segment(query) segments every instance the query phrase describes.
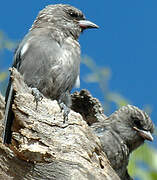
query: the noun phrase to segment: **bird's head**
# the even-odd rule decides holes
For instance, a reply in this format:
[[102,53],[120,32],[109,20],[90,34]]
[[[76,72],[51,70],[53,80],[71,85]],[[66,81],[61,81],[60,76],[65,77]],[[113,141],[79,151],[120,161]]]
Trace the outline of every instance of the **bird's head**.
[[150,118],[145,112],[141,110],[136,107],[131,105],[127,105],[122,107],[117,111],[110,116],[110,119],[113,120],[112,123],[112,128],[117,132],[127,145],[129,147],[130,151],[132,151],[138,147],[142,144],[143,144],[145,140],[153,141],[153,139],[152,134],[154,130],[154,126],[151,119]]
[[38,16],[37,17],[32,26],[31,30],[35,28],[45,28],[54,29],[59,31],[63,33],[67,36],[71,36],[75,39],[78,39],[79,36],[82,31],[89,28],[98,28],[98,26],[90,21],[86,20],[84,14],[78,9],[72,6],[63,4],[57,4],[55,5],[49,5],[39,12]]

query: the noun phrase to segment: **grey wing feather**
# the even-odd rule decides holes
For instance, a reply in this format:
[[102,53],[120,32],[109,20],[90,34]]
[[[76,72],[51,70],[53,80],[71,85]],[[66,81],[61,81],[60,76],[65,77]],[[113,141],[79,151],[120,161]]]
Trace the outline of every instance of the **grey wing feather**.
[[[56,40],[54,40],[49,32],[42,32],[40,29],[40,35],[37,29],[35,33],[31,32],[27,34],[23,40],[19,45],[15,53],[13,67],[16,67],[21,74],[22,74],[27,85],[31,87],[35,87],[45,96],[49,98],[58,100],[63,93],[71,91],[71,90],[75,83],[79,72],[80,59],[79,46],[76,52],[76,47],[72,48],[71,44],[65,42],[62,47]],[[3,139],[3,143],[10,143],[11,139],[11,127],[13,119],[12,104],[14,96],[14,92],[11,83],[11,79],[10,81],[6,95],[6,106],[5,121],[5,125]]]
[[27,41],[28,45],[27,50],[21,57],[21,64],[19,70],[20,73],[23,74],[25,82],[29,85],[27,86],[36,87],[44,95],[49,98],[54,99],[58,99],[61,94],[67,91],[71,91],[71,90],[75,83],[78,75],[79,74],[80,56],[79,52],[74,47],[72,50],[72,45],[65,42],[61,45],[48,34],[44,34],[43,36],[37,37],[32,38],[27,37]]

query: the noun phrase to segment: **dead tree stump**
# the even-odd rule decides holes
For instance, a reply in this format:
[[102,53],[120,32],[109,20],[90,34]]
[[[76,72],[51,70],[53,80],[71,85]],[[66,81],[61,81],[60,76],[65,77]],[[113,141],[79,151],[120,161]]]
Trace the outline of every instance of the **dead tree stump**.
[[[12,143],[8,146],[2,144],[2,138],[0,138],[0,179],[14,179],[19,180],[23,179],[34,180],[109,180],[118,180],[119,178],[111,167],[103,151],[102,151],[100,142],[97,136],[92,131],[88,125],[104,118],[103,110],[99,101],[91,96],[88,92],[84,90],[79,93],[74,93],[73,98],[73,106],[68,117],[68,121],[63,124],[63,115],[57,102],[49,99],[43,98],[36,110],[36,104],[30,88],[27,87],[19,73],[14,68],[10,70],[13,82],[13,87],[16,93],[12,108],[15,115],[12,130]],[[0,94],[0,132],[2,135],[5,102],[3,97]],[[81,102],[81,98],[84,98],[86,103]],[[81,93],[83,93],[84,97],[81,97]]]

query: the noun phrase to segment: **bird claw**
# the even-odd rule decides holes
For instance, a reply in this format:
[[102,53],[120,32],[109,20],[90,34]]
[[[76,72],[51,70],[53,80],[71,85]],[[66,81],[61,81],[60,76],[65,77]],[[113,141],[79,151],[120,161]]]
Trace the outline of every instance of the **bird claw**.
[[42,92],[41,94],[40,91],[36,88],[32,88],[32,94],[34,97],[34,102],[36,102],[36,109],[37,111],[38,103],[38,102],[42,100],[43,98]]
[[63,113],[63,123],[65,123],[65,121],[68,121],[68,116],[70,112],[69,106],[68,108],[62,101],[60,104],[59,102],[59,105],[61,109],[61,110]]

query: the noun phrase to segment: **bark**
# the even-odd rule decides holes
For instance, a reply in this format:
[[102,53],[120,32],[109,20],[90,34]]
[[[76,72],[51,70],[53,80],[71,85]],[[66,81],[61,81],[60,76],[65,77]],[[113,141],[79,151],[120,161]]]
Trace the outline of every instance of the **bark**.
[[[68,121],[63,124],[63,114],[58,105],[57,101],[52,101],[49,99],[43,98],[38,104],[37,110],[36,108],[36,104],[30,88],[27,87],[19,73],[14,68],[10,70],[13,82],[13,86],[16,93],[12,108],[15,115],[12,130],[12,143],[8,146],[2,144],[2,139],[0,139],[0,179],[14,179],[18,180],[25,179],[34,179],[41,180],[39,179],[64,180],[106,180],[118,180],[119,178],[111,167],[107,158],[101,147],[100,141],[96,135],[92,131],[88,125],[94,122],[99,121],[106,117],[103,113],[103,109],[99,101],[91,96],[88,91],[77,92],[72,95],[73,103],[72,109],[68,117]],[[2,134],[5,101],[3,97],[0,94],[0,133]]]

